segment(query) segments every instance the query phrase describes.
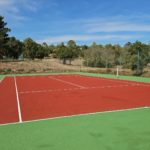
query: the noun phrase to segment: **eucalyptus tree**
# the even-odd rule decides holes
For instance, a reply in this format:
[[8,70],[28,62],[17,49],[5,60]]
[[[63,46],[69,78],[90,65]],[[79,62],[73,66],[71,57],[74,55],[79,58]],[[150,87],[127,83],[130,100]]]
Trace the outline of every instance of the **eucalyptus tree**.
[[29,38],[28,38],[24,40],[24,57],[32,59],[35,59],[36,58],[36,54],[38,50],[38,45],[33,39]]
[[131,69],[135,71],[135,74],[139,75],[142,74],[144,67],[148,64],[149,60],[149,56],[148,51],[149,53],[148,45],[142,43],[138,41],[134,42],[136,43],[131,44],[129,48],[128,49],[128,53],[127,57],[128,61],[128,65]]
[[24,48],[23,41],[22,43],[19,39],[18,41],[15,37],[10,37],[7,44],[8,46],[7,50],[5,51],[7,51],[6,54],[7,57],[15,59],[18,59],[21,54],[23,53]]

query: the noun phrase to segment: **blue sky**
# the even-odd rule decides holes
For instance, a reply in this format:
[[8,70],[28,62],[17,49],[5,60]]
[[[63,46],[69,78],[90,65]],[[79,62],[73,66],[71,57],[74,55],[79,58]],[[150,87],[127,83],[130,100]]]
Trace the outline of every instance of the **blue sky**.
[[95,41],[99,44],[104,44],[108,43],[117,44],[124,44],[129,41],[132,42],[139,40],[145,43],[150,43],[150,1],[148,0],[0,0],[0,15],[4,16],[7,23],[11,30],[10,36],[16,36],[18,39],[23,40],[28,37],[32,38],[39,43],[46,42],[49,44],[56,44],[61,42],[65,42],[69,40],[75,40],[79,44],[90,44]]

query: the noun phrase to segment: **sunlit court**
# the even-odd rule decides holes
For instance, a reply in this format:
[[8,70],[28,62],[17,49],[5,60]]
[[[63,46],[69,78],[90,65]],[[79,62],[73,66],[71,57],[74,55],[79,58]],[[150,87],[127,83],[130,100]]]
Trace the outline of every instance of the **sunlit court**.
[[81,75],[73,74],[71,75],[52,75],[30,76],[21,76],[5,77],[3,81],[0,84],[0,124],[3,125],[10,124],[14,124],[51,119],[76,116],[92,114],[101,113],[120,111],[130,110],[135,109],[146,108],[150,106],[150,84],[141,82],[129,81],[117,79],[111,79],[99,77],[93,77]]

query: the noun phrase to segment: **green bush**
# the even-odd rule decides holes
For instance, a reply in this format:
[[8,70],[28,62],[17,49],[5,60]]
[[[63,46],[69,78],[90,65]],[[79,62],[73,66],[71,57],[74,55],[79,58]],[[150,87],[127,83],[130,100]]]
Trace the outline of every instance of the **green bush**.
[[0,73],[4,74],[8,74],[12,72],[11,68],[4,68],[0,70]]

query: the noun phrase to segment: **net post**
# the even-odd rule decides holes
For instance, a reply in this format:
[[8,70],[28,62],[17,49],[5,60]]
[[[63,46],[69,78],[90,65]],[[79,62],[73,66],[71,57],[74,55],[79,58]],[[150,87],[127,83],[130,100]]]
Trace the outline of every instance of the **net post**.
[[117,64],[116,75],[117,79],[119,76],[119,68]]

